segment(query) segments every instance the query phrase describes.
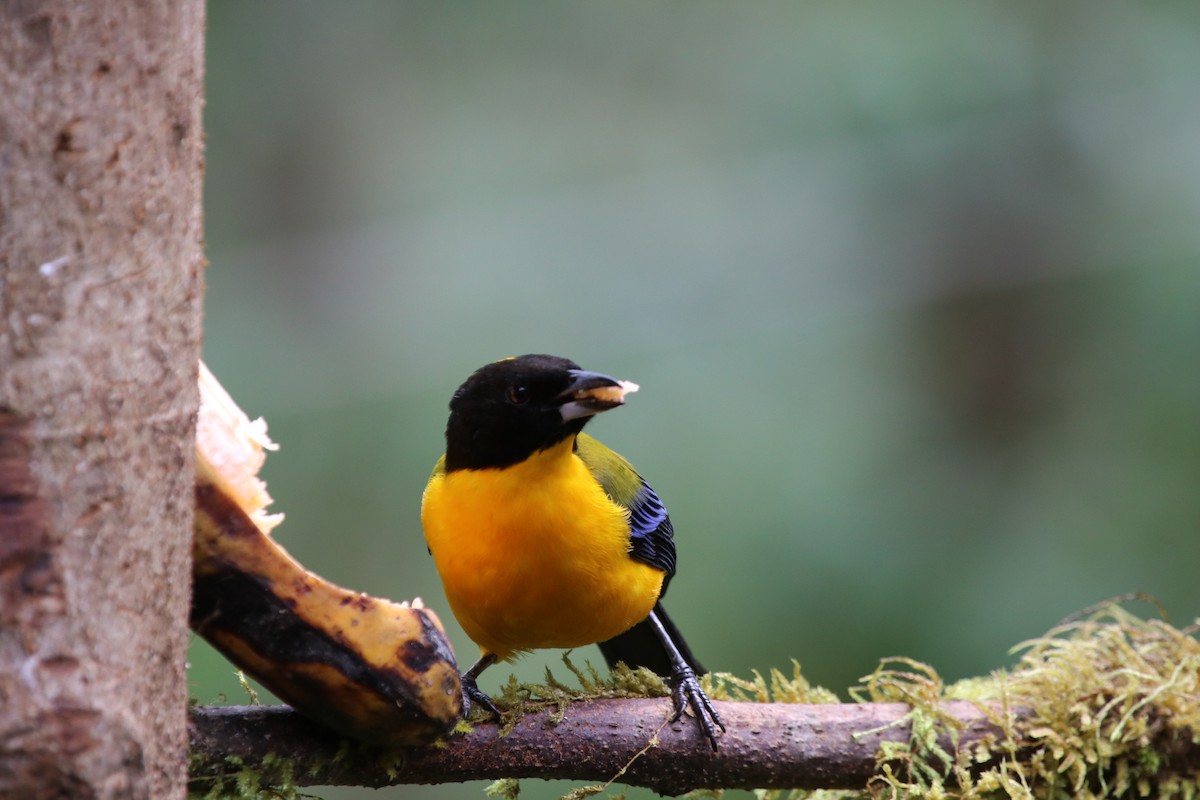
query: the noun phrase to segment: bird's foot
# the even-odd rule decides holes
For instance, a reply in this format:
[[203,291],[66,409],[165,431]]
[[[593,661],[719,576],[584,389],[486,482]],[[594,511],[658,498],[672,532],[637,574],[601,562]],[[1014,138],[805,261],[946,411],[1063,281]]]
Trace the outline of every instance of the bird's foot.
[[490,697],[478,688],[474,677],[465,672],[461,677],[463,704],[463,719],[468,719],[473,704],[477,704],[492,714],[498,719],[501,717],[501,712]]
[[672,723],[680,719],[689,704],[704,735],[708,740],[714,752],[718,750],[716,731],[717,727],[724,733],[726,728],[701,686],[693,669],[685,667],[674,672],[670,679],[674,709],[674,713],[670,720]]

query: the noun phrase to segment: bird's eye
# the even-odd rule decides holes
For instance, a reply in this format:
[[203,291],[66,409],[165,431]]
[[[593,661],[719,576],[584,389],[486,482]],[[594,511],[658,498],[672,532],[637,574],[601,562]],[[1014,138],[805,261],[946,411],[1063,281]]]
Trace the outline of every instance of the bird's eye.
[[523,404],[529,400],[530,396],[530,391],[525,385],[519,384],[509,385],[507,397],[509,402],[515,405]]

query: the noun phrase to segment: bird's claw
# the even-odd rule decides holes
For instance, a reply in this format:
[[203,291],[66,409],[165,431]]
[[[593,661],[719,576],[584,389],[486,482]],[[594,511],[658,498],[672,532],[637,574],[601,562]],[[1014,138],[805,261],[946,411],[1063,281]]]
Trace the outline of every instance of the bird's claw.
[[501,717],[501,712],[490,697],[479,689],[474,678],[464,674],[461,678],[463,705],[462,716],[464,720],[468,718],[473,704],[477,704],[492,714],[498,719]]
[[726,732],[726,727],[703,690],[694,671],[687,667],[677,671],[671,676],[672,694],[674,713],[670,720],[673,724],[681,718],[688,705],[690,705],[704,735],[709,742],[714,752],[718,750],[716,728],[720,728],[722,733]]

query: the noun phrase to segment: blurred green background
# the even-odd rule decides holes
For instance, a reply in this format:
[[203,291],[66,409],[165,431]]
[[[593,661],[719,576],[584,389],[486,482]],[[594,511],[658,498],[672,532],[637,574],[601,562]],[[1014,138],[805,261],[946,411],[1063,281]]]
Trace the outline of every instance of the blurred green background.
[[[418,526],[421,488],[440,450],[448,396],[475,367],[501,356],[548,351],[643,385],[628,407],[596,421],[589,430],[629,457],[658,489],[675,518],[680,566],[666,605],[710,668],[744,674],[799,659],[809,679],[842,693],[888,655],[924,659],[953,680],[1012,663],[1007,649],[1090,603],[1134,589],[1156,594],[1179,624],[1200,616],[1200,8],[1196,3],[732,3],[212,2],[209,21],[206,360],[249,414],[265,416],[281,448],[264,470],[285,522],[276,535],[306,566],[347,587],[398,599],[420,596],[441,612],[463,663],[477,654],[449,614]],[[231,667],[199,641],[192,646],[192,694],[202,702],[242,701]],[[314,791],[323,798],[482,797],[482,785]],[[558,653],[528,656],[516,672],[535,679]],[[555,797],[571,785],[529,782],[525,797]],[[480,683],[494,690],[509,672],[501,666]]]

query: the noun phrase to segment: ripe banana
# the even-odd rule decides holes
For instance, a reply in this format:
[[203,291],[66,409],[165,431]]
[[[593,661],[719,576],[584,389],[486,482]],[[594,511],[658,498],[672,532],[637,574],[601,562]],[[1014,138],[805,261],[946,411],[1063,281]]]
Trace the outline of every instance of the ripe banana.
[[273,449],[261,420],[251,422],[201,363],[195,495],[193,593],[190,626],[239,667],[301,713],[348,737],[374,745],[389,746],[429,743],[448,731],[461,715],[461,691],[455,659],[436,614],[416,601],[399,603],[343,589],[306,570],[268,535],[283,516],[263,512],[270,499],[256,474],[264,459],[263,448]]

